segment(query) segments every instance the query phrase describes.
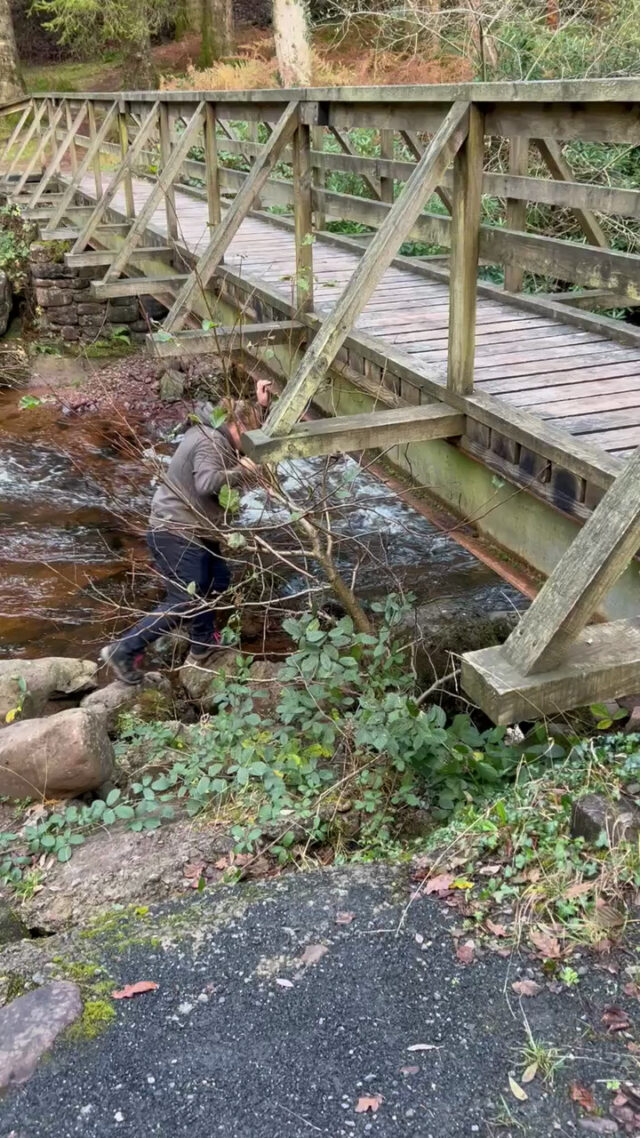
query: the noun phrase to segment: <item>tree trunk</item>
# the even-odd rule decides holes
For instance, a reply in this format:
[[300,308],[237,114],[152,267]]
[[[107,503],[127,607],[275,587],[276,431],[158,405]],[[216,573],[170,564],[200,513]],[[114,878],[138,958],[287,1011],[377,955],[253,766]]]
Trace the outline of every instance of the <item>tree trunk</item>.
[[126,85],[132,90],[151,90],[156,88],[156,75],[152,57],[150,36],[146,20],[137,23],[135,31],[135,37],[123,44],[124,52],[123,68]]
[[19,65],[10,5],[10,0],[0,0],[0,103],[7,102],[21,95],[24,91]]
[[273,0],[273,23],[276,52],[281,83],[285,88],[311,85],[311,54],[306,9],[304,0]]
[[203,67],[210,67],[213,62],[231,54],[233,47],[233,7],[232,0],[200,0],[201,6],[201,49],[198,64]]

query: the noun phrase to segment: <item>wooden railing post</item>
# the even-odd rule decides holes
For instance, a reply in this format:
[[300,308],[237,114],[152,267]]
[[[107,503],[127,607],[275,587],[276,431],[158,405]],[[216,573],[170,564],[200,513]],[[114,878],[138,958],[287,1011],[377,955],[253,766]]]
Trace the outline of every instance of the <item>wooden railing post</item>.
[[[71,140],[69,146],[69,153],[72,176],[73,178],[77,174],[78,162],[75,141],[75,129],[72,129],[73,121],[71,103],[69,101],[66,107],[66,123],[67,131],[71,133]],[[78,123],[77,129],[79,129],[80,123]]]
[[[391,130],[380,130],[380,154],[381,158],[390,159],[394,159],[394,132]],[[394,179],[384,176],[380,179],[380,196],[382,201],[388,204],[393,204],[394,198]]]
[[[119,107],[118,118],[118,124],[121,154],[123,163],[125,162],[129,148],[129,136],[127,118],[126,103],[122,102]],[[132,176],[130,168],[126,168],[124,174],[123,180],[126,208],[126,214],[128,218],[135,218],[135,206]]]
[[[513,136],[510,141],[509,171],[511,175],[526,176],[528,172],[529,138],[522,136]],[[526,214],[527,204],[525,200],[507,198],[506,205],[506,227],[510,230],[524,231],[526,227]],[[505,265],[504,272],[504,284],[505,290],[513,292],[520,292],[523,286],[524,272],[520,265]]]
[[[99,151],[97,151],[93,160],[93,170],[96,198],[99,199],[102,195],[103,189],[101,164]],[[88,106],[88,118],[91,143],[95,143],[97,133],[96,124],[95,106],[91,100]]]
[[218,148],[217,137],[217,108],[215,103],[207,101],[205,105],[204,134],[205,168],[209,228],[213,229],[219,225],[221,220],[221,207]]
[[311,139],[309,126],[299,121],[292,140],[293,159],[295,243],[296,251],[296,304],[298,311],[310,311],[313,307],[313,228],[312,193]]
[[[159,112],[160,154],[160,169],[164,170],[171,158],[172,142],[171,121],[169,115],[169,107],[167,103],[161,102]],[[167,232],[170,241],[176,241],[178,236],[178,224],[175,203],[175,190],[172,182],[167,188],[164,195],[166,212]]]
[[[324,147],[324,137],[325,133],[323,127],[311,127],[311,142],[312,150],[323,153]],[[312,180],[313,186],[321,190],[325,189],[326,181],[326,173],[322,168],[312,167]],[[322,211],[316,209],[314,219],[315,231],[321,231],[324,227],[326,223],[326,217]]]
[[473,391],[476,324],[477,275],[484,147],[484,117],[473,104],[470,111],[468,136],[454,159],[454,187],[452,204],[447,387],[458,394],[469,394]]

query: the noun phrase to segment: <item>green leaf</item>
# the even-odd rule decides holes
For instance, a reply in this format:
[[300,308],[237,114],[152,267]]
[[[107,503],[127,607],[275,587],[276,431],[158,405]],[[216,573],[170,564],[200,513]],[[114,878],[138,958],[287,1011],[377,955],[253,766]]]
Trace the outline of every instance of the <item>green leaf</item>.
[[115,788],[110,791],[106,799],[106,804],[109,808],[113,806],[118,802],[121,797],[121,789]]
[[41,847],[45,850],[50,850],[54,848],[56,844],[56,840],[53,835],[49,834],[43,834],[40,839],[40,843]]
[[153,334],[153,339],[159,342],[169,342],[173,341],[174,337],[171,333],[161,329]]
[[192,581],[187,585],[186,590],[190,596],[195,597],[197,592],[197,585],[195,581]]
[[135,814],[133,807],[126,804],[120,804],[115,807],[115,817],[121,820],[134,818]]
[[210,418],[211,425],[216,429],[218,429],[227,421],[228,413],[226,409],[222,407],[214,407],[211,413]]
[[111,808],[107,808],[104,813],[102,817],[102,821],[104,825],[112,825],[116,820],[116,816],[115,812]]
[[219,501],[222,508],[230,513],[234,514],[238,512],[240,507],[240,495],[238,490],[227,484],[221,487],[219,494]]
[[70,845],[63,845],[58,849],[57,853],[57,857],[58,861],[63,863],[69,861],[71,857],[72,851]]

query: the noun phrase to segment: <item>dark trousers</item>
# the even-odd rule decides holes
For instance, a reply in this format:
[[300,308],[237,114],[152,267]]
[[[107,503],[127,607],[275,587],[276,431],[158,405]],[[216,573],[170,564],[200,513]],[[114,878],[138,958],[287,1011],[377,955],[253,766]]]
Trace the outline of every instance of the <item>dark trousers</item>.
[[230,586],[231,574],[227,563],[221,555],[219,543],[196,538],[191,541],[168,532],[152,531],[146,536],[155,566],[165,582],[166,599],[121,638],[121,643],[131,655],[136,655],[184,620],[189,623],[189,638],[193,647],[210,645],[214,642],[215,626],[213,613],[203,602],[215,592],[223,592]]

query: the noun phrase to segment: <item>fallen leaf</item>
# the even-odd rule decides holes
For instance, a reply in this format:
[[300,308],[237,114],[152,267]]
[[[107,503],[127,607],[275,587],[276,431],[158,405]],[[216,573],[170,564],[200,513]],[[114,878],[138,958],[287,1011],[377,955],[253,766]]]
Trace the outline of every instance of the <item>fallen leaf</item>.
[[475,954],[475,945],[471,941],[459,946],[456,950],[456,957],[461,964],[468,965],[473,962]]
[[283,978],[276,978],[276,984],[284,988],[293,988],[294,986],[293,982],[287,979]]
[[112,992],[112,998],[117,999],[131,998],[136,995],[150,991],[156,990],[160,987],[157,983],[150,981],[140,981],[133,984],[127,985],[122,989],[117,991]]
[[448,873],[438,875],[429,879],[425,887],[425,892],[427,895],[435,893],[440,897],[450,891],[452,884],[455,879],[454,874]]
[[400,1069],[403,1075],[413,1075],[419,1072],[420,1069],[419,1066],[405,1066]]
[[183,866],[183,874],[185,878],[192,878],[199,879],[203,874],[206,867],[206,863],[203,861],[199,862],[188,863]]
[[624,1031],[631,1027],[631,1020],[624,1010],[615,1006],[610,1006],[604,1009],[602,1017],[602,1021],[607,1027],[609,1033],[614,1033],[620,1031]]
[[546,930],[542,929],[532,929],[529,933],[529,938],[531,942],[541,955],[548,959],[558,959],[561,955],[561,949],[560,944],[557,938]]
[[510,1075],[509,1078],[509,1086],[512,1093],[517,1100],[521,1102],[524,1102],[528,1100],[528,1095]]
[[640,1054],[640,1044],[632,1041],[632,1042],[627,1043],[626,1047],[631,1053],[636,1054]]
[[462,878],[456,878],[452,883],[451,888],[454,889],[465,890],[469,890],[474,887],[474,883],[466,879]]
[[543,990],[541,985],[534,980],[524,979],[512,983],[512,988],[520,997],[533,997]]
[[478,871],[479,874],[485,876],[493,876],[500,872],[503,866],[500,865],[488,865],[481,867]]
[[359,1098],[355,1107],[355,1113],[365,1113],[369,1111],[376,1113],[383,1100],[382,1095],[376,1095],[374,1096],[363,1096]]
[[488,917],[485,923],[488,930],[491,934],[497,937],[506,937],[508,934],[506,927],[504,925],[495,923]]
[[570,1096],[572,1100],[576,1102],[585,1110],[589,1113],[595,1113],[597,1110],[597,1105],[591,1091],[578,1082],[573,1082],[570,1088]]
[[214,864],[214,868],[218,870],[224,870],[228,869],[231,863],[228,857],[225,855],[217,860]]
[[407,1047],[407,1050],[411,1052],[423,1051],[427,1051],[440,1049],[439,1045],[437,1045],[426,1043],[417,1043]]
[[565,899],[574,899],[588,892],[594,888],[594,882],[587,881],[578,883],[568,888],[565,893]]
[[640,999],[640,987],[637,983],[633,982],[629,982],[624,986],[623,991],[625,995],[635,998]]
[[605,955],[610,952],[612,947],[612,943],[610,939],[606,938],[602,938],[593,945],[593,950],[598,953]]
[[523,1084],[528,1084],[534,1080],[538,1070],[538,1064],[535,1060],[527,1066],[522,1075],[521,1080]]
[[301,961],[304,965],[311,965],[316,963],[328,952],[328,948],[326,946],[319,944],[308,945],[302,954]]
[[354,919],[356,915],[355,912],[344,911],[340,911],[336,913],[335,923],[339,925],[347,925],[351,923]]

